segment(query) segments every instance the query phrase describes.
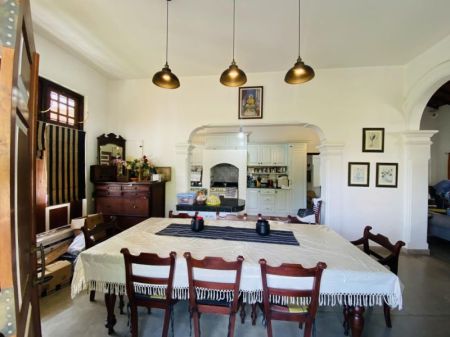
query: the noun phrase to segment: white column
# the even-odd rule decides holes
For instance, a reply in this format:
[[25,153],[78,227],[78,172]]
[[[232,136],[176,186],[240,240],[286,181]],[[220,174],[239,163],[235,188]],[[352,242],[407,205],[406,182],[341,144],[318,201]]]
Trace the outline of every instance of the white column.
[[346,176],[343,169],[343,154],[344,146],[343,144],[329,143],[324,142],[318,147],[320,151],[320,170],[321,192],[321,197],[323,200],[322,206],[321,223],[327,225],[340,234],[342,223],[342,201],[343,185]]
[[424,130],[422,131],[410,131],[402,134],[404,153],[404,167],[400,171],[403,177],[404,194],[403,223],[402,236],[408,250],[428,250],[427,235],[428,189],[428,162],[430,158],[431,137],[438,131],[432,130]]
[[189,191],[190,187],[189,174],[190,169],[189,164],[189,160],[191,152],[193,147],[188,143],[177,143],[176,146],[176,166],[174,171],[176,186],[176,193],[181,193]]

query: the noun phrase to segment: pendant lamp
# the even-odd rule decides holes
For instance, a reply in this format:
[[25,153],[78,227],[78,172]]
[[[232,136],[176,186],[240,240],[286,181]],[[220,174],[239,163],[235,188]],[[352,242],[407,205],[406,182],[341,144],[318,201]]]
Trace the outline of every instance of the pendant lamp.
[[234,58],[235,54],[235,0],[233,0],[233,57],[231,65],[221,74],[220,81],[223,85],[231,87],[235,87],[240,86],[246,83],[247,79],[245,74],[237,65]]
[[313,68],[305,64],[301,58],[300,53],[300,17],[301,19],[300,12],[300,0],[299,0],[298,9],[298,31],[299,29],[298,36],[298,58],[294,66],[286,73],[285,77],[285,81],[289,84],[300,84],[308,81],[314,78],[315,74]]
[[171,89],[179,88],[180,84],[179,80],[175,74],[171,72],[168,63],[168,32],[169,10],[169,2],[170,0],[166,0],[167,4],[166,15],[166,61],[165,65],[162,70],[156,73],[153,77],[152,82],[156,85],[162,88]]

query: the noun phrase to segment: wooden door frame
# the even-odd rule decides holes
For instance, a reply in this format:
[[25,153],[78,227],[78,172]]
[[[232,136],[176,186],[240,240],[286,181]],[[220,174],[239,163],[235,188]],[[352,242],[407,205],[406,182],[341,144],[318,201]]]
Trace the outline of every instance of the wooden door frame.
[[[7,7],[11,19],[1,24],[12,33],[0,48],[0,184],[4,187],[0,191],[0,244],[2,248],[0,256],[0,305],[7,303],[5,307],[6,314],[5,326],[0,326],[0,332],[5,331],[8,336],[23,336],[27,330],[32,332],[28,335],[36,337],[41,337],[39,301],[36,286],[33,285],[37,267],[35,247],[36,240],[34,211],[35,207],[35,164],[37,101],[37,86],[39,55],[35,52],[29,0],[10,0],[1,6]],[[30,200],[29,208],[30,214],[29,224],[31,229],[29,233],[25,232],[30,241],[31,251],[20,252],[24,254],[30,254],[30,271],[27,275],[30,285],[22,295],[23,305],[19,308],[18,297],[17,270],[16,249],[15,224],[15,143],[17,120],[16,112],[18,96],[15,88],[18,82],[18,70],[21,62],[20,53],[23,35],[26,48],[22,48],[22,53],[26,53],[30,66],[30,78],[28,104],[29,115],[27,132],[28,150],[27,156],[30,162],[30,184],[28,189]],[[30,319],[30,327],[25,325]]]

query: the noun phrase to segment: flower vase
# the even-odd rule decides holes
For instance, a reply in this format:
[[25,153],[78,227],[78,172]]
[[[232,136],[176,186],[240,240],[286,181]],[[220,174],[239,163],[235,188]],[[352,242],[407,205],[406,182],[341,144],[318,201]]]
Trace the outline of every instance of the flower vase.
[[143,172],[141,168],[138,172],[138,181],[142,181],[143,179]]

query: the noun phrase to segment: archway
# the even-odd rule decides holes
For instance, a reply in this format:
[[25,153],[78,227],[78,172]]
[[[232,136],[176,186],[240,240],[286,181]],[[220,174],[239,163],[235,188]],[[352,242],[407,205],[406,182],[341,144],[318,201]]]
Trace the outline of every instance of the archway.
[[427,236],[428,192],[428,183],[429,169],[428,164],[430,157],[431,137],[438,131],[434,130],[420,130],[420,123],[427,103],[435,92],[445,83],[450,80],[450,60],[438,65],[419,78],[409,91],[406,99],[403,105],[408,131],[404,133],[404,154],[405,166],[403,170],[405,183],[404,196],[405,201],[403,215],[404,220],[403,231],[403,235],[404,239],[407,243],[407,248],[411,248],[421,250],[428,250]]
[[[273,123],[269,124],[261,123],[252,123],[246,120],[244,124],[214,124],[200,126],[192,130],[186,142],[177,146],[177,165],[178,171],[176,185],[177,192],[182,192],[189,189],[189,175],[190,157],[193,151],[195,135],[206,129],[212,129],[237,133],[242,129],[244,132],[251,128],[259,128],[263,130],[286,127],[295,127],[300,131],[305,129],[317,135],[317,145],[312,152],[320,152],[320,158],[321,196],[324,200],[322,212],[322,218],[330,226],[339,231],[341,227],[341,206],[342,182],[340,178],[344,175],[342,171],[343,144],[331,144],[327,143],[325,135],[321,128],[315,125],[300,122],[284,123]],[[185,173],[179,174],[182,169]]]

